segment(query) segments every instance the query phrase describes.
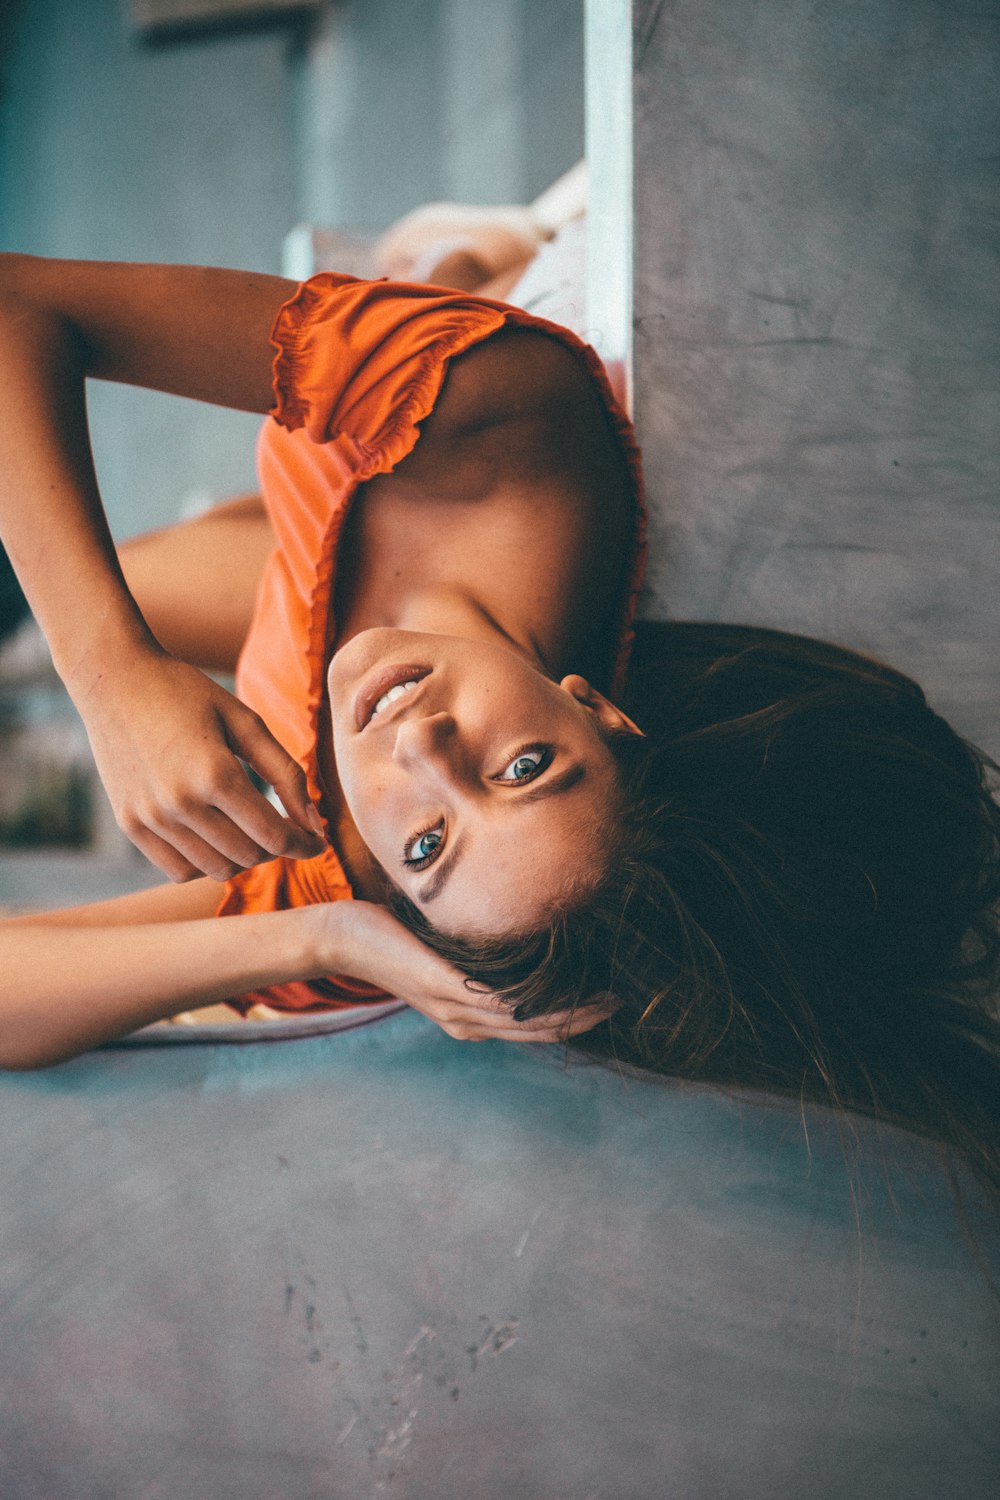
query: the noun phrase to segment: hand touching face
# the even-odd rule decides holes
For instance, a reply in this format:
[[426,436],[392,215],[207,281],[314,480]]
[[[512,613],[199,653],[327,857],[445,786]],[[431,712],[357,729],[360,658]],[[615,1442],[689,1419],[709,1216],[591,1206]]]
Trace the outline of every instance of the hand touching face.
[[464,1041],[498,1040],[547,1043],[564,1042],[600,1023],[610,1012],[605,997],[594,998],[524,1022],[515,1021],[510,1007],[484,988],[470,984],[465,976],[425,945],[382,905],[352,900],[313,909],[313,914],[326,926],[331,944],[330,968],[348,972],[400,998],[432,1020],[452,1038]]

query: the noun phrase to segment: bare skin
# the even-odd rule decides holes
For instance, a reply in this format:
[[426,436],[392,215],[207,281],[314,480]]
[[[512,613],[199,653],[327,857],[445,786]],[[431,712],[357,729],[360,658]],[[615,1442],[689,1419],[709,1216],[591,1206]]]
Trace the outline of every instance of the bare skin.
[[[209,611],[157,609],[153,560],[178,544],[169,532],[124,550],[120,567],[102,521],[78,394],[83,371],[263,412],[271,404],[269,326],[292,287],[278,279],[176,268],[101,267],[10,258],[2,266],[0,305],[10,423],[0,480],[7,545],[85,724],[121,824],[172,879],[186,881],[201,870],[219,878],[277,852],[306,857],[318,848],[299,770],[254,715],[165,647],[214,666],[230,667],[270,536],[253,498],[189,527],[206,566],[214,553],[212,530],[229,526],[227,556],[244,558],[215,630]],[[457,361],[417,447],[395,473],[370,482],[345,542],[337,647],[346,649],[374,628],[417,631],[439,644],[451,635],[509,655],[511,672],[546,673],[553,691],[564,695],[575,735],[586,726],[598,700],[584,677],[578,694],[552,684],[581,666],[600,682],[608,669],[608,619],[619,590],[630,517],[627,479],[596,397],[573,356],[540,334],[497,336]],[[489,996],[471,995],[458,975],[370,900],[263,917],[206,921],[217,904],[217,886],[201,881],[71,913],[51,914],[0,927],[0,956],[9,978],[0,1064],[32,1067],[154,1018],[272,982],[346,972],[400,994],[456,1036],[551,1040],[593,1024],[601,1012],[584,1008],[521,1028]],[[322,769],[338,838],[362,897],[384,892],[329,754]],[[75,928],[71,982],[63,964],[59,1013],[39,1019],[53,986],[41,928]],[[246,782],[233,751],[254,763],[283,795],[284,819]],[[576,811],[588,828],[604,795],[595,763],[593,808]],[[245,922],[255,922],[253,974],[248,973]],[[40,539],[60,535],[58,572]],[[120,963],[124,926],[130,927],[128,964]],[[198,597],[211,587],[210,569],[199,576]],[[518,786],[501,792],[511,806]]]
[[251,494],[224,501],[202,516],[134,538],[117,549],[126,585],[154,636],[171,655],[194,666],[232,674],[249,627],[261,572],[274,546],[274,533],[259,495]]

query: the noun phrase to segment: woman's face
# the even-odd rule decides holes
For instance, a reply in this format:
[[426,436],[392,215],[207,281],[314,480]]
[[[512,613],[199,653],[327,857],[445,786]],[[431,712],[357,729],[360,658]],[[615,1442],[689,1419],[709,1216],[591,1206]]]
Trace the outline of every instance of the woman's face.
[[392,881],[443,931],[466,934],[526,930],[542,921],[578,887],[593,884],[603,872],[609,820],[615,805],[617,771],[599,728],[635,728],[621,713],[577,676],[556,684],[511,646],[458,637],[381,628],[359,633],[334,655],[329,674],[335,759],[342,792],[359,835]]

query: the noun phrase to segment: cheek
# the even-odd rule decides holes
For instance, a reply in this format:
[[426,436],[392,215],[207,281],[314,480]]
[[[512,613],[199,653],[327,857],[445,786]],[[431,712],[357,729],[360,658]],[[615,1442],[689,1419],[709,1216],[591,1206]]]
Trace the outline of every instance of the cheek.
[[386,776],[384,767],[366,763],[365,757],[347,752],[336,758],[337,776],[343,798],[354,823],[367,842],[381,829],[385,830],[391,821],[392,811],[391,778]]
[[401,829],[402,825],[392,819],[378,803],[362,798],[359,803],[347,802],[349,813],[358,837],[374,864],[386,872],[392,872],[394,878],[401,871],[401,863],[405,834]]

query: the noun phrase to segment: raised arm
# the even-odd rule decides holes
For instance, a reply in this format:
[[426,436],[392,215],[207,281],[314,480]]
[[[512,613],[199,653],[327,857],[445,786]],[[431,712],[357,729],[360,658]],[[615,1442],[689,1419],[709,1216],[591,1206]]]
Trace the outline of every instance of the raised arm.
[[15,318],[45,313],[73,337],[86,376],[148,387],[231,408],[264,413],[273,405],[269,332],[280,305],[294,293],[296,283],[277,277],[209,267],[58,260],[9,253],[0,255],[0,295]]
[[[87,430],[84,389],[87,376],[131,383],[246,410],[265,412],[270,407],[271,323],[293,286],[282,279],[207,268],[68,262],[5,254],[0,263],[0,532],[30,604],[49,642],[54,661],[86,725],[100,772],[121,827],[156,865],[175,881],[203,873],[224,879],[240,868],[280,853],[308,857],[321,847],[301,771],[255,716],[204,675],[168,656],[153,638],[125,585],[101,505]],[[284,820],[251,785],[236,756],[249,761],[278,791],[290,818]]]

